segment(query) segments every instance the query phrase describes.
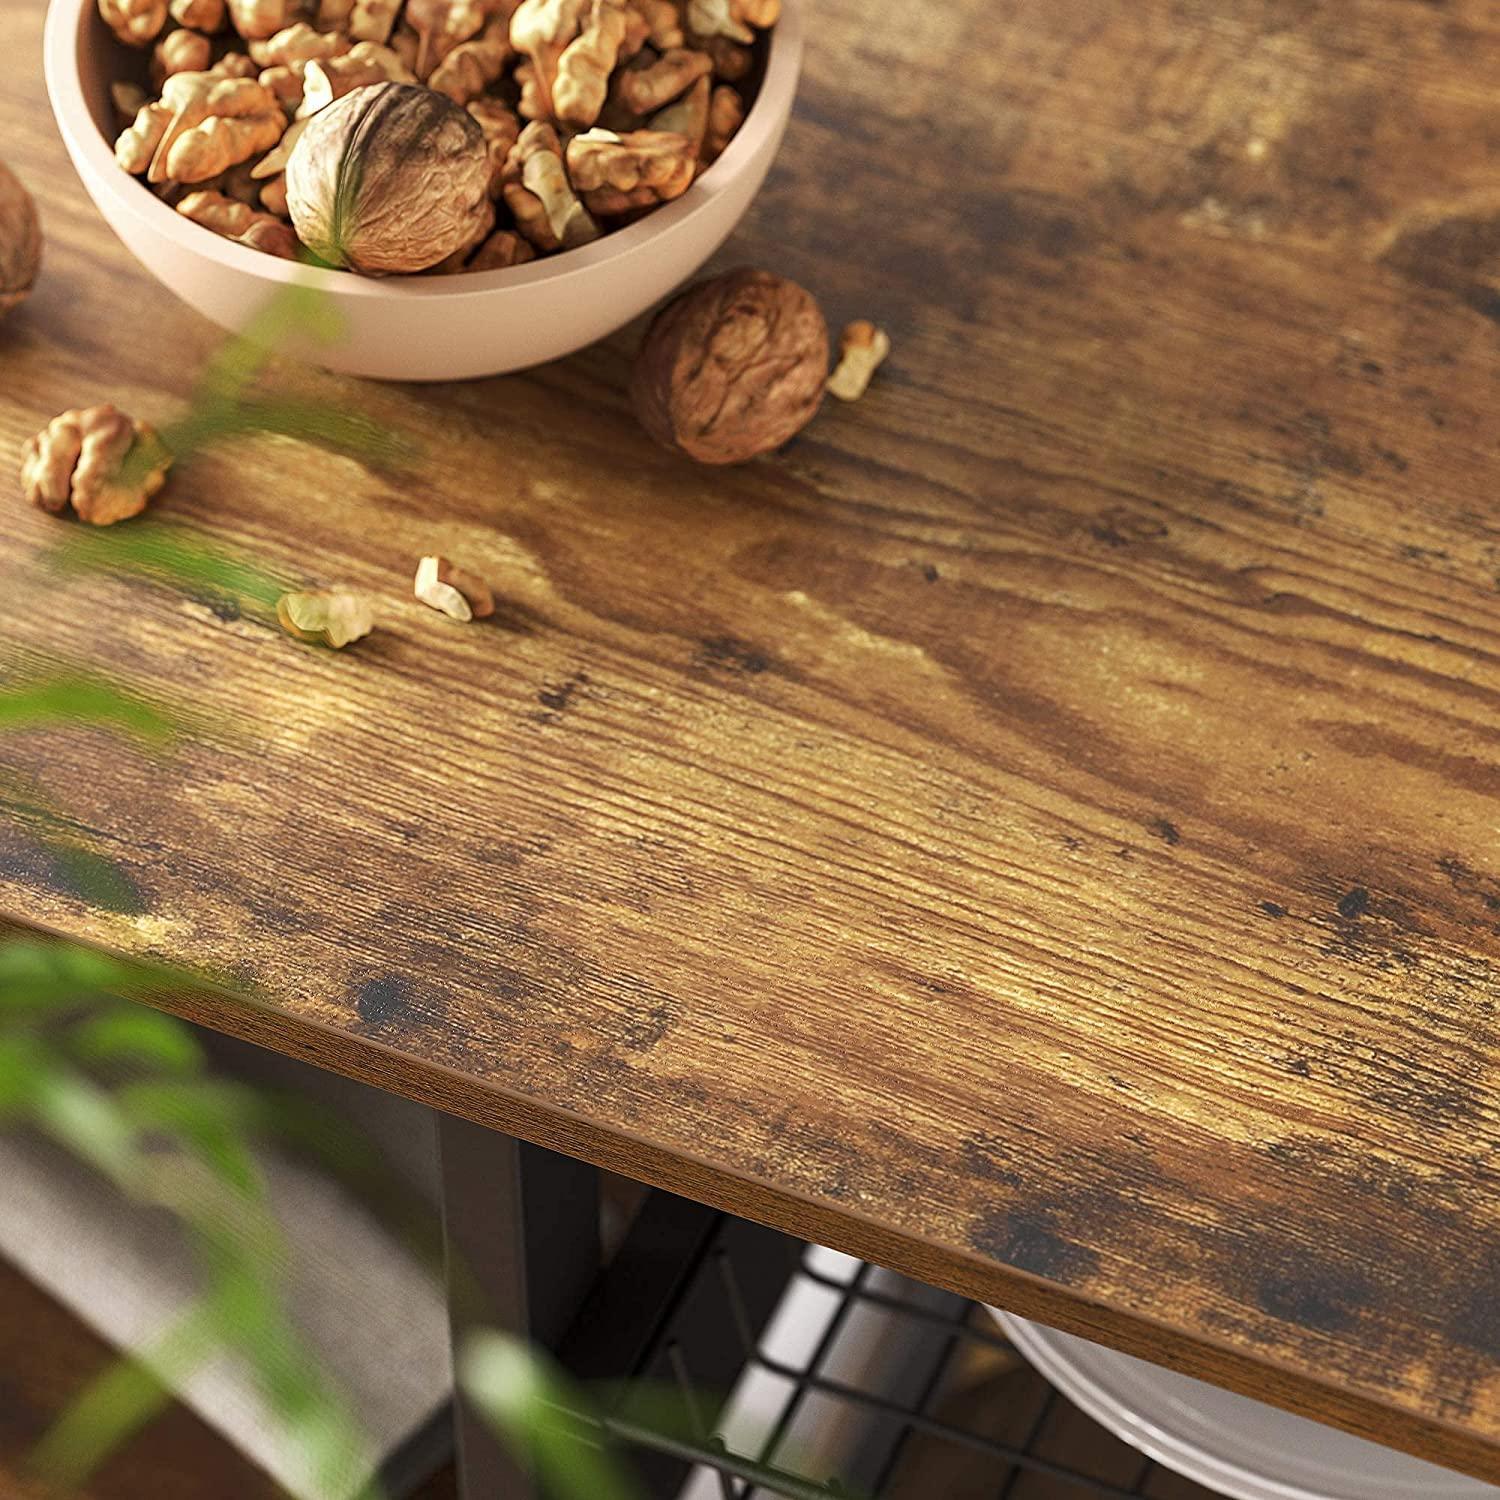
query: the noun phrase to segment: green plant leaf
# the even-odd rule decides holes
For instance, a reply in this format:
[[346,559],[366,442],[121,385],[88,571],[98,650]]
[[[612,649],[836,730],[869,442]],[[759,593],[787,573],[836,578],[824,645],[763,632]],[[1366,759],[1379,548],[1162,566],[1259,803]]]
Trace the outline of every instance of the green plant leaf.
[[149,745],[163,744],[171,739],[176,729],[170,717],[163,711],[101,679],[86,675],[68,674],[0,687],[0,732],[70,724],[82,724],[115,729],[131,735]]
[[15,1001],[16,997],[47,996],[59,992],[76,997],[78,989],[68,965],[62,961],[61,945],[50,941],[16,938],[0,943],[0,1008]]
[[[277,1271],[268,1268],[263,1258],[246,1258],[224,1267],[220,1290],[231,1310],[225,1325],[225,1343],[244,1363],[269,1411],[281,1421],[295,1445],[314,1494],[345,1489],[350,1471],[365,1460],[368,1446],[361,1442],[359,1426],[338,1389],[292,1325],[277,1287]],[[371,1483],[365,1493],[371,1500],[378,1500],[379,1488]]]
[[176,1018],[137,1004],[126,1004],[92,1013],[65,1032],[62,1043],[77,1060],[95,1067],[126,1063],[145,1065],[174,1076],[198,1075],[204,1068],[206,1055],[191,1027]]
[[[294,337],[335,344],[344,334],[344,321],[333,302],[307,286],[293,285],[271,298],[242,333],[226,342],[210,362],[193,393],[186,415],[162,429],[160,442],[179,463],[214,444],[267,431],[334,449],[354,458],[390,468],[403,466],[416,456],[413,445],[394,432],[360,415],[317,401],[255,395],[254,388],[278,350]],[[130,454],[122,468],[128,478],[145,477],[157,455],[145,449]]]
[[276,1142],[295,1154],[315,1162],[365,1206],[419,1263],[435,1274],[442,1274],[445,1263],[442,1229],[424,1196],[391,1171],[385,1157],[369,1138],[329,1107],[294,1092],[257,1088],[246,1099],[249,1109],[242,1126],[262,1139]]
[[386,470],[399,470],[414,462],[419,449],[408,437],[356,411],[346,411],[318,403],[280,398],[265,398],[246,403],[241,409],[246,432],[264,432],[318,445]]
[[145,909],[145,900],[138,886],[113,860],[95,853],[74,840],[37,834],[35,839],[42,854],[50,864],[50,879],[53,884],[93,908],[129,915],[140,915]]
[[175,1393],[205,1360],[222,1348],[222,1309],[209,1297],[191,1305],[168,1330],[136,1357],[126,1356],[116,1360],[74,1399],[32,1451],[29,1466],[45,1480],[66,1490],[78,1490],[107,1457],[171,1405]]
[[411,461],[415,448],[400,435],[356,413],[345,412],[311,401],[299,401],[289,398],[261,398],[196,408],[164,431],[163,440],[180,459],[227,441],[264,434],[282,435],[333,450],[355,460],[386,469],[399,469]]
[[116,994],[159,978],[164,971],[132,960],[122,959],[78,943],[59,940],[45,944],[56,972],[83,990]]
[[39,879],[94,906],[116,912],[139,914],[146,907],[143,895],[125,870],[87,847],[85,834],[92,832],[48,805],[46,795],[35,784],[35,780],[8,767],[0,767],[0,803],[18,839],[29,839],[32,847],[28,852],[16,847],[11,853],[12,875]]
[[31,1106],[33,1122],[59,1145],[128,1192],[135,1182],[138,1160],[136,1131],[108,1094],[81,1075],[54,1063],[45,1069],[38,1080]]
[[[303,1355],[299,1356],[303,1377],[293,1384],[283,1384],[277,1397],[265,1391],[270,1408],[278,1415],[296,1444],[303,1470],[314,1493],[325,1494],[345,1490],[352,1473],[366,1465],[367,1447],[360,1442],[358,1425],[341,1403],[331,1400],[331,1392],[319,1382],[316,1367]],[[362,1500],[378,1500],[382,1490],[372,1477],[361,1492]]]
[[[316,1358],[301,1342],[284,1304],[287,1249],[268,1207],[252,1143],[266,1132],[266,1114],[251,1091],[207,1077],[195,1038],[165,1016],[111,1004],[76,1014],[91,996],[143,994],[181,980],[149,965],[125,965],[66,944],[0,944],[0,1123],[31,1122],[130,1196],[172,1212],[185,1232],[211,1290],[137,1361],[118,1363],[98,1378],[52,1428],[37,1453],[38,1468],[56,1481],[80,1484],[110,1452],[162,1409],[173,1389],[209,1354],[230,1350],[245,1360],[266,1400],[302,1447],[316,1491],[331,1491],[360,1457],[359,1427]],[[164,449],[179,461],[227,438],[270,432],[385,464],[399,464],[415,450],[362,415],[255,390],[275,352],[292,333],[337,339],[341,322],[331,302],[305,287],[292,287],[270,300],[240,337],[227,342],[206,368],[187,413],[152,440],[135,443],[121,468],[125,483],[161,461]],[[200,596],[205,592],[270,610],[286,587],[255,564],[204,544],[184,530],[149,523],[113,533],[74,531],[48,557],[59,571],[106,570],[141,577]],[[93,678],[75,675],[0,688],[0,731],[79,721],[117,728],[151,744],[167,741],[175,728],[166,715]],[[129,879],[100,856],[79,847],[39,793],[26,814],[48,857],[66,861],[70,884],[103,889],[112,874],[122,901]],[[148,1067],[156,1076],[105,1090],[81,1068],[106,1071],[124,1064]],[[601,1488],[589,1500],[612,1500]]]
[[247,1109],[242,1097],[248,1091],[242,1086],[215,1079],[191,1078],[180,1080],[150,1080],[124,1085],[116,1095],[121,1114],[138,1129],[162,1132],[179,1139],[225,1184],[239,1194],[258,1197],[264,1188],[261,1173],[241,1127]]
[[0,1125],[9,1125],[21,1122],[34,1111],[36,1096],[47,1061],[45,1045],[35,1036],[27,1032],[19,1032],[11,1035],[0,1034]]
[[73,530],[46,555],[47,564],[60,572],[100,572],[133,575],[178,588],[195,595],[209,593],[274,609],[276,601],[287,589],[284,583],[253,563],[220,548],[206,545],[183,528],[148,523],[118,532]]
[[288,285],[266,301],[242,331],[224,343],[208,363],[195,392],[195,404],[241,401],[279,348],[297,334],[325,344],[335,344],[345,335],[345,321],[332,300],[305,284]]
[[103,994],[125,997],[163,983],[163,971],[126,960],[119,960],[86,947],[62,941],[17,938],[0,942],[0,1027],[31,1020],[36,1011],[69,1009],[88,997]]
[[460,1352],[458,1366],[460,1384],[478,1410],[518,1457],[532,1468],[548,1492],[569,1500],[643,1500],[642,1491],[614,1454],[607,1451],[578,1415],[588,1411],[588,1402],[543,1357],[516,1338],[488,1330],[469,1336]]

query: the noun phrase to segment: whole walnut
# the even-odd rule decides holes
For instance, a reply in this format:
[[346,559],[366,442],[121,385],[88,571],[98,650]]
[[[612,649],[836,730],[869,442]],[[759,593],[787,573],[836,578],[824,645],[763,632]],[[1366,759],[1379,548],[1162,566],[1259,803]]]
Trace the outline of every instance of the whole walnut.
[[694,286],[665,307],[651,325],[633,368],[632,397],[639,420],[654,439],[705,464],[737,464],[785,444],[811,421],[822,403],[829,369],[829,333],[815,298],[798,284],[760,269],[742,268]]
[[491,209],[488,193],[491,170],[484,132],[476,120],[448,97],[419,86],[384,82],[352,91],[314,116],[293,149],[286,170],[287,204],[298,235],[307,247],[327,262],[368,274],[415,272],[429,269],[466,244],[474,244]]
[[0,163],[0,316],[19,304],[29,295],[39,270],[42,252],[42,239],[40,225],[34,202],[26,189],[10,170]]

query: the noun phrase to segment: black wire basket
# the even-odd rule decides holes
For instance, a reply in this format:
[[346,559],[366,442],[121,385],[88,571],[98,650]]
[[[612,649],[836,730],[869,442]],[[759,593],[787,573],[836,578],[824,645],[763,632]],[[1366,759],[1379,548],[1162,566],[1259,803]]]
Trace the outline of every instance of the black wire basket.
[[[1097,1497],[1196,1500],[1211,1493],[1165,1470],[1099,1428],[1026,1366],[984,1307],[742,1221],[656,1194],[598,1286],[560,1353],[573,1375],[604,1383],[611,1394],[597,1421],[630,1458],[653,1500],[754,1500],[766,1495],[801,1500],[1093,1500]],[[666,1435],[651,1421],[665,1387],[693,1430]]]

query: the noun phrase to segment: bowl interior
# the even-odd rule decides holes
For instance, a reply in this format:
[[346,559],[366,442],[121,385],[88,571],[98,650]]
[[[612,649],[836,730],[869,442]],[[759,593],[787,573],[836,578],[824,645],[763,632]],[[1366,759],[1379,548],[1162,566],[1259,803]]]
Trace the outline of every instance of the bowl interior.
[[183,218],[113,160],[113,143],[117,133],[110,85],[125,78],[145,85],[149,59],[118,42],[100,17],[94,0],[51,0],[46,48],[49,81],[60,125],[93,188],[106,194],[100,207],[148,219],[154,229],[184,243],[183,247],[226,263],[267,283],[297,282],[353,298],[413,297],[459,299],[502,287],[518,288],[575,276],[637,254],[663,236],[678,233],[779,136],[791,112],[801,66],[803,44],[801,0],[784,0],[782,20],[758,41],[756,70],[744,87],[750,99],[746,120],[727,150],[682,197],[584,247],[508,269],[455,275],[375,279],[288,262],[237,244]]

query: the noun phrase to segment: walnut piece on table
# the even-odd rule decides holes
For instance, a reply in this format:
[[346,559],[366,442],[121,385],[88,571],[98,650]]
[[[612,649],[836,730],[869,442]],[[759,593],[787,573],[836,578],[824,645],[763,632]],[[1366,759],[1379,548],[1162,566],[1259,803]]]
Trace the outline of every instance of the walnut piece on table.
[[885,332],[869,321],[861,320],[849,324],[844,330],[841,339],[840,361],[827,382],[828,393],[845,402],[858,401],[865,394],[875,373],[891,352],[891,341]]
[[278,622],[287,634],[305,643],[341,649],[369,635],[374,628],[373,613],[369,601],[362,596],[343,590],[312,590],[285,594],[277,602],[276,610]]
[[432,555],[421,558],[415,576],[413,591],[419,601],[457,621],[465,623],[475,619],[486,618],[494,613],[493,593],[481,579],[454,565],[445,557]]
[[55,515],[71,508],[82,521],[103,527],[139,515],[165,482],[172,460],[153,428],[126,416],[111,404],[63,412],[26,444],[21,467],[22,491],[29,502]]

